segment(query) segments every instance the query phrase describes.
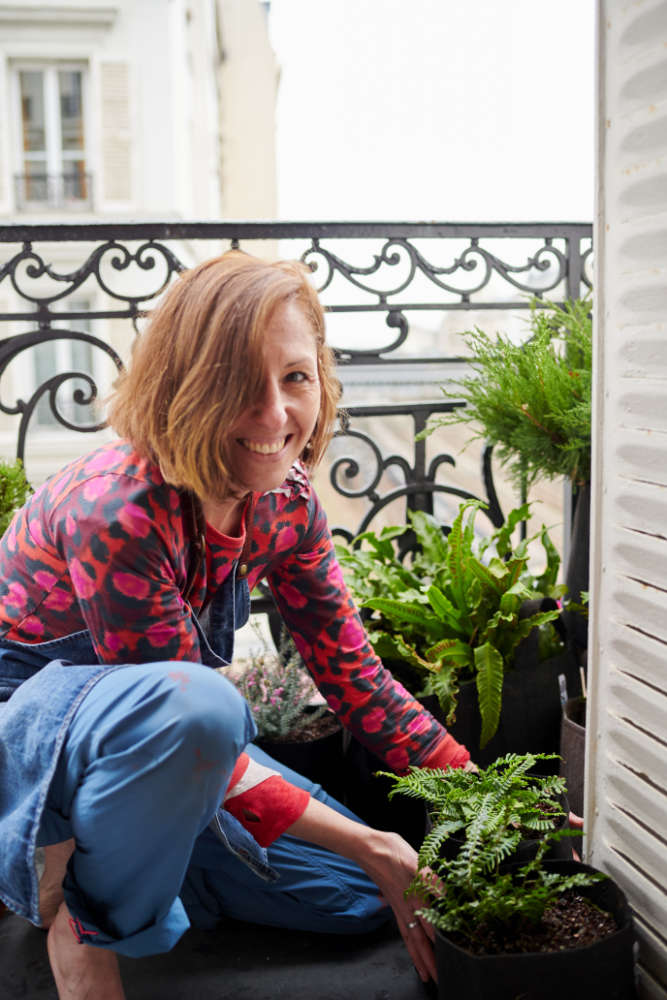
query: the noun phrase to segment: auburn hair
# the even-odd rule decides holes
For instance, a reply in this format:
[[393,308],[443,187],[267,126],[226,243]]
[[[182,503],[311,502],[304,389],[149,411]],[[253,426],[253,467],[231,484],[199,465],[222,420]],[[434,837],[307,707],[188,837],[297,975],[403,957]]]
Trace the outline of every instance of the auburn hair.
[[109,423],[119,435],[129,440],[139,452],[158,463],[166,480],[199,496],[221,500],[235,493],[228,462],[228,430],[260,394],[264,377],[263,335],[277,307],[290,301],[298,306],[313,328],[321,397],[316,427],[301,459],[312,468],[321,460],[332,435],[340,392],[333,354],[325,339],[324,312],[304,265],[290,261],[266,262],[240,251],[231,251],[182,273],[164,295],[136,343],[129,368],[119,375],[110,400]]

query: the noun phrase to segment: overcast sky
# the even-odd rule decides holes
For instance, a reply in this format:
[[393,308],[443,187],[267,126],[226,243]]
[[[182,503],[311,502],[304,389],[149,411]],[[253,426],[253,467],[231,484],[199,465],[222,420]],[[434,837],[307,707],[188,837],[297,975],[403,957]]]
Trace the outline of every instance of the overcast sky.
[[282,69],[278,108],[279,217],[287,219],[372,219],[502,221],[591,221],[594,214],[594,0],[407,0],[271,0],[271,37]]

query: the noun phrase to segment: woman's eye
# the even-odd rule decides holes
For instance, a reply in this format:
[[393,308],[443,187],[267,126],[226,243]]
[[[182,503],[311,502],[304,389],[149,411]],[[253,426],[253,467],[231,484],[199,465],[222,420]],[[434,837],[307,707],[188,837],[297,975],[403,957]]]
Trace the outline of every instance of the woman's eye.
[[308,380],[309,377],[308,374],[302,371],[294,371],[287,374],[286,379],[289,382],[302,382]]

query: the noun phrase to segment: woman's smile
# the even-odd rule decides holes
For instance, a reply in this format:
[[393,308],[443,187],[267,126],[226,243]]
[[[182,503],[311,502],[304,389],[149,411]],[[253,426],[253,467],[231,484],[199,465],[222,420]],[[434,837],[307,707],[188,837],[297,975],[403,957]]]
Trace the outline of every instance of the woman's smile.
[[281,451],[284,448],[290,436],[284,437],[273,443],[265,443],[241,439],[240,442],[245,448],[252,452],[264,455],[273,455]]

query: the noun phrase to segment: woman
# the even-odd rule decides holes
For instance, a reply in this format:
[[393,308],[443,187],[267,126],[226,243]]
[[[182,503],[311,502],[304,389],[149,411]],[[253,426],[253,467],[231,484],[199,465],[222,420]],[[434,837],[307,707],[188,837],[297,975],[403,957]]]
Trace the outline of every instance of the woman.
[[[231,661],[234,632],[248,616],[249,589],[264,577],[319,688],[344,725],[397,772],[413,765],[470,766],[469,755],[385,670],[371,649],[336,562],[326,521],[306,473],[322,456],[331,435],[338,394],[331,353],[325,344],[323,311],[301,265],[264,262],[233,251],[181,275],[158,306],[111,401],[110,420],[120,439],[69,465],[45,484],[16,515],[0,546],[0,684],[1,786],[5,790],[0,816],[5,851],[0,862],[0,895],[10,908],[48,929],[49,956],[61,1000],[120,1000],[123,996],[115,953],[139,956],[170,949],[192,920],[210,926],[220,915],[331,932],[366,931],[393,913],[421,978],[435,976],[429,929],[414,914],[416,903],[403,895],[417,865],[415,852],[398,835],[368,829],[318,787],[276,764],[251,745],[256,730],[245,701],[214,668]],[[39,890],[34,871],[35,845],[45,846],[47,865]]]

